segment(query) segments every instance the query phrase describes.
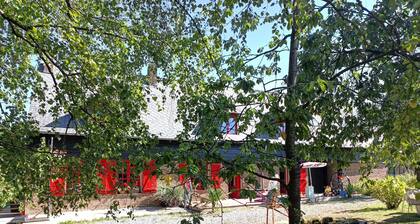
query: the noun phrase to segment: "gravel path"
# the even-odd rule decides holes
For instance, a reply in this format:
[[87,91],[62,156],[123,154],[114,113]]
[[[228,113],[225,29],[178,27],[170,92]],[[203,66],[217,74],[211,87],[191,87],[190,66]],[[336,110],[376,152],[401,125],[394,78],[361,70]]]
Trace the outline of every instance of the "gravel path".
[[[359,209],[373,205],[378,204],[377,200],[369,198],[356,198],[358,199],[343,200],[324,202],[313,204],[303,204],[301,209],[305,212],[305,216],[315,217],[326,214],[330,215],[343,213],[349,210]],[[261,224],[265,223],[266,209],[265,207],[258,206],[248,207],[225,208],[223,218],[223,224],[232,224],[236,223],[241,224],[245,223],[256,224]],[[129,224],[138,224],[142,223],[165,224],[180,223],[182,219],[188,219],[192,215],[184,212],[180,213],[174,210],[174,213],[166,214],[163,215],[156,211],[156,215],[149,215],[135,218],[134,220],[123,219],[118,223]],[[202,216],[205,220],[200,223],[208,224],[215,223],[221,223],[220,209],[213,213],[209,211],[203,212]],[[276,223],[286,223],[287,219],[286,217],[278,213],[275,214],[276,219]],[[101,221],[100,224],[115,224],[115,221]],[[271,221],[271,211],[270,213],[270,223]],[[279,211],[285,212],[283,209]]]

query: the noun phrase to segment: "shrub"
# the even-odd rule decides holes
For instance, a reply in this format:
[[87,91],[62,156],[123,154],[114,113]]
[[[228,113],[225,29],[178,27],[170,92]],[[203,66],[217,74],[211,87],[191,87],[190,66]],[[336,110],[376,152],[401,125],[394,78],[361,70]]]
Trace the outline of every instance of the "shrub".
[[374,185],[376,181],[375,180],[371,180],[366,178],[364,178],[353,184],[353,188],[354,192],[356,192],[365,195],[369,196],[372,195],[372,188]]
[[387,177],[381,180],[376,181],[374,185],[372,187],[372,195],[379,200],[386,204],[387,208],[389,209],[393,209],[398,207],[403,200],[405,195],[407,186],[405,182],[402,181],[398,178],[387,176]]
[[159,185],[158,190],[155,196],[156,196],[162,206],[167,207],[176,207],[182,205],[184,193],[184,189],[181,188],[183,187],[177,187],[163,186]]
[[397,175],[396,177],[401,181],[405,182],[408,188],[415,188],[416,186],[416,181],[417,183],[416,176],[412,174],[403,174],[401,175]]

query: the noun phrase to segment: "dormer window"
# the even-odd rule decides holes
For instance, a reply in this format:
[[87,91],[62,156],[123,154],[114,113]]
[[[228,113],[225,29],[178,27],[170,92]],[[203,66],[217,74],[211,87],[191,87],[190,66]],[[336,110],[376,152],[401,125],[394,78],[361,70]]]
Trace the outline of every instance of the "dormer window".
[[238,134],[238,124],[237,120],[238,114],[236,113],[231,113],[228,122],[223,122],[220,128],[221,132],[225,134],[234,134],[234,135]]

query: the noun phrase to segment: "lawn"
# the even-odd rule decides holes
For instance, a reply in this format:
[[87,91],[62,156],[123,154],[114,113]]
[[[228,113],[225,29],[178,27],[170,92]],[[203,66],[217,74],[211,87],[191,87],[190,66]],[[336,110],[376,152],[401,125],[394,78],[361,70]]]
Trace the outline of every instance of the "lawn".
[[406,204],[401,205],[398,209],[387,209],[384,204],[379,203],[377,204],[357,209],[346,210],[332,213],[330,216],[334,218],[334,220],[349,220],[353,219],[361,221],[366,221],[369,223],[420,223],[420,216],[417,215],[415,207],[412,206],[410,207]]

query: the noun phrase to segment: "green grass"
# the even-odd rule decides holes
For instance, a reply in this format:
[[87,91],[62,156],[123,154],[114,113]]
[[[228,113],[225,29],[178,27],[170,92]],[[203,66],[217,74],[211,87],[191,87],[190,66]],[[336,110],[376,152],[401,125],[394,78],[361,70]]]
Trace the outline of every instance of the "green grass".
[[333,214],[329,215],[337,219],[354,219],[367,221],[370,223],[420,223],[420,217],[416,213],[415,207],[409,207],[405,204],[396,209],[388,209],[382,204],[378,204],[373,206],[357,209],[347,210],[339,214]]

